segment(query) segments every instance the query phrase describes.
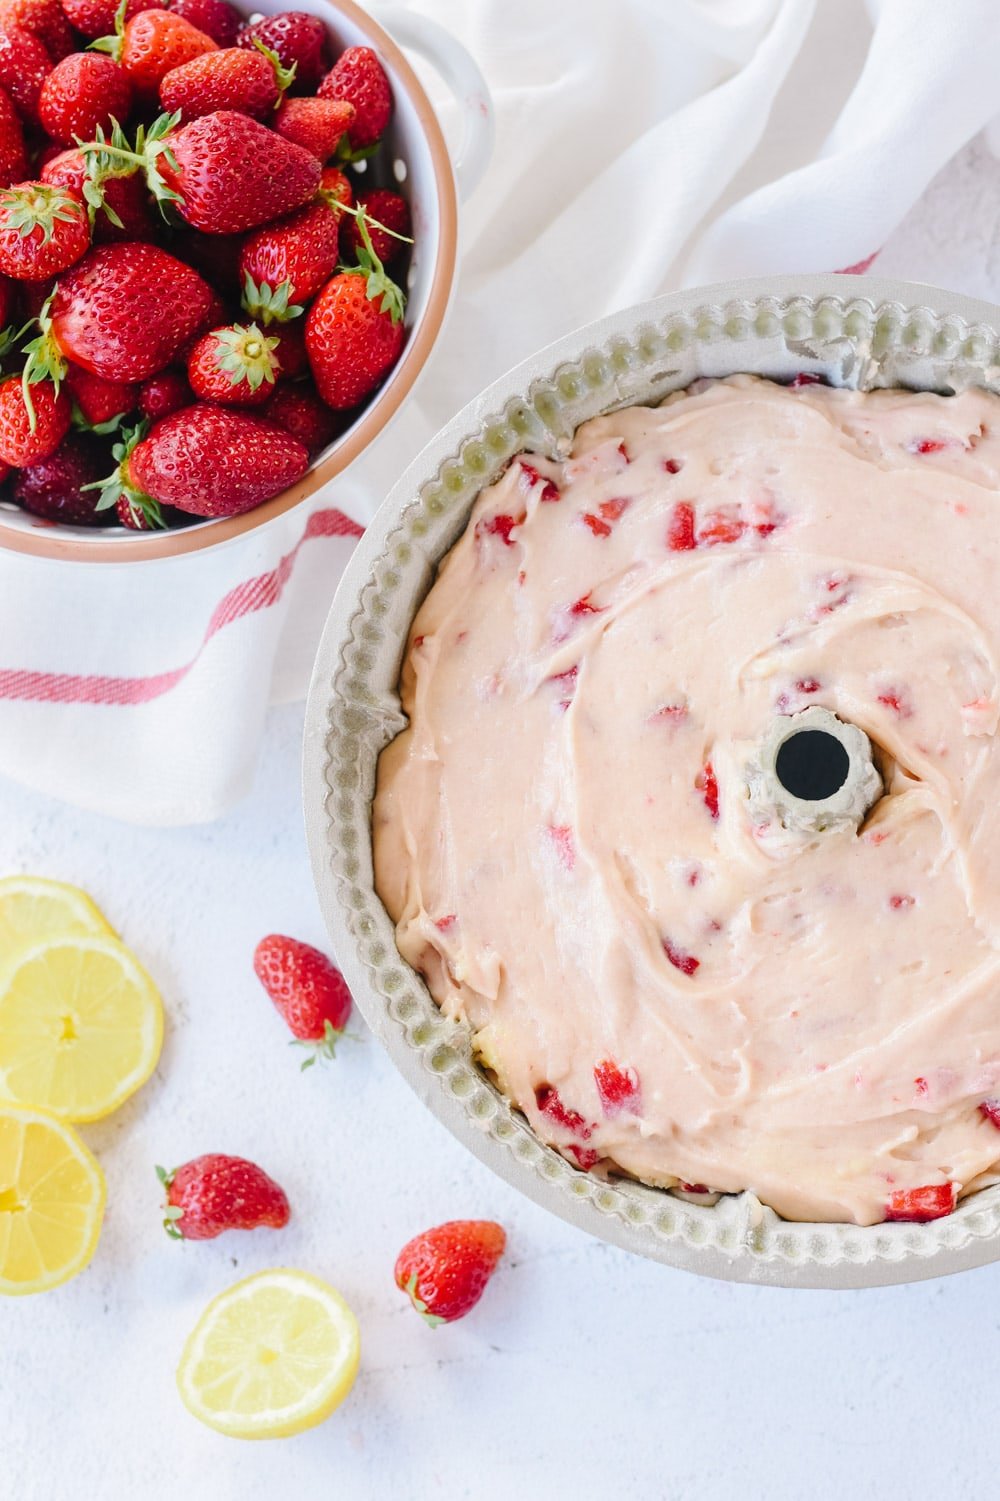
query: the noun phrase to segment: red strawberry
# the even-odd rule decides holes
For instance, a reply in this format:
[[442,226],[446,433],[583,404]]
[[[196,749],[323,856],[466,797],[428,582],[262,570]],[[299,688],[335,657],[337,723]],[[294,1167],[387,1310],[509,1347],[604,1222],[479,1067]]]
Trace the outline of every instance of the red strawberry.
[[349,209],[355,206],[355,197],[351,182],[344,171],[337,167],[325,167],[321,174],[319,191],[326,203],[338,212],[339,217],[343,217],[343,211],[337,206],[341,204]]
[[141,380],[164,369],[190,339],[203,329],[216,303],[216,295],[195,271],[157,247],[139,243],[104,246],[94,250],[58,281],[51,307],[50,354],[56,361],[60,356],[110,380]]
[[330,72],[324,77],[317,90],[318,97],[345,100],[354,106],[356,114],[350,130],[350,143],[353,148],[363,148],[377,141],[384,131],[391,116],[393,104],[390,84],[375,52],[367,47],[351,47],[343,52]]
[[139,411],[152,424],[194,402],[194,397],[185,374],[178,370],[167,370],[144,381],[139,392]]
[[0,187],[5,187],[25,178],[29,171],[28,160],[20,118],[8,93],[0,87]]
[[693,976],[700,967],[701,961],[693,955],[682,949],[671,938],[664,938],[662,942],[663,951],[671,964],[686,976]]
[[157,1168],[157,1174],[167,1191],[164,1227],[173,1238],[207,1241],[230,1229],[249,1230],[262,1227],[281,1229],[288,1223],[290,1212],[287,1196],[277,1183],[257,1165],[247,1159],[221,1154],[205,1154],[170,1172]]
[[695,788],[701,792],[704,804],[713,820],[718,820],[720,816],[720,805],[718,779],[711,762],[707,762],[695,779]]
[[319,1057],[332,1058],[351,1012],[352,998],[342,974],[322,952],[304,942],[273,933],[259,942],[254,953],[254,969],[265,990],[283,1017],[297,1041],[309,1047],[309,1055],[301,1067],[307,1068]]
[[255,323],[216,328],[198,339],[188,358],[188,379],[197,398],[226,405],[261,406],[270,399],[279,369],[273,352],[278,341],[267,337]]
[[311,389],[300,385],[281,383],[265,407],[263,415],[298,439],[309,451],[311,456],[320,452],[332,441],[339,429],[338,419]]
[[41,281],[66,269],[81,259],[90,246],[90,230],[86,211],[80,199],[69,190],[37,182],[25,182],[0,190],[0,272],[20,280]]
[[593,1129],[579,1112],[565,1105],[556,1088],[547,1084],[535,1088],[535,1102],[539,1112],[549,1120],[585,1142],[592,1134]]
[[[115,31],[116,15],[120,0],[61,0],[63,9],[74,28],[89,39],[102,38]],[[165,8],[165,0],[128,0],[125,16],[126,22],[142,11]]]
[[606,1059],[594,1066],[594,1076],[604,1115],[609,1118],[614,1118],[624,1113],[641,1114],[641,1090],[638,1076],[635,1070],[630,1068],[623,1069],[610,1059]]
[[124,493],[135,505],[156,515],[159,505],[172,505],[190,514],[216,517],[240,514],[263,503],[295,483],[308,468],[308,453],[302,444],[280,428],[254,414],[206,404],[194,404],[163,419],[144,437],[140,429],[114,451],[120,466],[107,483],[101,505],[110,506]]
[[68,433],[49,456],[18,471],[13,488],[14,500],[26,511],[50,521],[75,525],[92,526],[106,524],[107,517],[97,512],[98,491],[83,488],[101,479],[107,465],[107,451],[100,442],[86,435]]
[[218,50],[215,41],[179,16],[166,10],[154,9],[140,12],[120,30],[117,17],[115,35],[101,39],[99,46],[119,62],[129,76],[139,100],[149,102],[156,100],[161,82],[170,71],[205,53]]
[[5,329],[11,319],[16,299],[16,284],[7,278],[0,275],[0,330]]
[[71,402],[65,390],[58,393],[52,381],[44,380],[30,386],[31,411],[27,406],[20,376],[11,376],[0,382],[0,461],[15,467],[28,467],[46,458],[56,450],[69,430],[71,415]]
[[66,372],[65,383],[80,418],[88,427],[97,429],[134,410],[137,404],[138,390],[134,383],[111,381],[71,364]]
[[171,239],[171,248],[174,253],[194,267],[223,295],[234,300],[238,296],[239,278],[239,259],[244,236],[204,234],[186,225],[178,228]]
[[37,118],[38,103],[43,83],[52,69],[52,60],[43,43],[28,30],[14,22],[3,20],[0,24],[0,85],[9,95],[22,118],[33,121]]
[[[335,410],[348,409],[360,403],[376,387],[398,359],[405,338],[402,320],[402,294],[382,275],[381,279],[354,273],[341,273],[328,282],[309,311],[306,322],[306,345],[316,386],[325,402]],[[376,301],[370,295],[373,283],[376,288]]]
[[[244,305],[250,314],[266,321],[288,321],[289,305],[298,310],[316,295],[337,268],[339,240],[338,213],[318,201],[277,222],[256,230],[244,242],[240,257],[240,278],[244,291]],[[274,297],[279,288],[283,294],[279,301]]]
[[201,117],[168,136],[168,145],[177,164],[176,170],[164,156],[156,162],[167,187],[181,196],[176,209],[191,226],[209,233],[239,233],[301,207],[313,197],[319,185],[321,166],[309,153],[246,115],[224,110]]
[[464,1317],[480,1299],[505,1249],[507,1238],[502,1227],[494,1222],[467,1220],[448,1222],[414,1237],[400,1252],[395,1265],[395,1280],[398,1287],[409,1294],[413,1306],[432,1327]]
[[244,24],[242,15],[226,0],[173,0],[170,9],[209,36],[221,47],[231,47],[235,44],[241,28]]
[[[359,197],[358,205],[374,223],[369,222],[367,226],[374,252],[384,264],[389,264],[405,252],[412,228],[409,206],[402,196],[392,191],[377,189]],[[357,220],[352,220],[345,226],[347,242],[356,253],[364,246]]]
[[921,1222],[933,1220],[948,1215],[953,1211],[956,1201],[956,1184],[950,1183],[932,1185],[894,1191],[889,1196],[885,1217],[886,1221],[898,1221]]
[[[102,206],[94,211],[92,231],[94,243],[117,243],[125,241],[153,240],[155,223],[151,209],[151,199],[142,176],[138,174],[117,176],[100,171],[97,178]],[[87,166],[83,153],[78,150],[64,150],[45,163],[39,174],[41,181],[68,188],[82,198],[87,178]]]
[[73,146],[76,141],[92,139],[98,127],[110,130],[112,118],[124,122],[132,109],[133,90],[128,75],[111,58],[90,52],[75,53],[57,63],[43,84],[39,99],[38,114],[41,125],[52,138],[67,147]]
[[693,506],[688,502],[681,501],[673,506],[668,523],[667,546],[671,551],[690,551],[697,547],[694,512]]
[[340,141],[351,125],[355,112],[353,106],[345,101],[295,97],[284,99],[274,118],[274,128],[282,136],[306,149],[321,162],[325,162],[334,154]]
[[238,45],[244,48],[253,48],[258,41],[276,53],[285,69],[295,67],[296,87],[310,93],[320,81],[326,65],[326,28],[316,16],[300,11],[289,11],[284,13],[263,18],[247,27],[238,37]]
[[171,114],[179,110],[184,120],[191,120],[218,110],[233,110],[261,120],[268,116],[291,81],[291,75],[274,59],[274,66],[266,54],[234,47],[198,56],[167,73],[160,83],[159,96],[162,108]]
[[0,0],[0,24],[10,22],[17,24],[37,38],[45,47],[51,59],[56,62],[74,51],[77,43],[65,12],[59,0]]
[[283,379],[294,380],[308,373],[309,368],[305,340],[303,321],[301,319],[293,322],[273,324],[269,328],[269,334],[278,341],[274,352]]

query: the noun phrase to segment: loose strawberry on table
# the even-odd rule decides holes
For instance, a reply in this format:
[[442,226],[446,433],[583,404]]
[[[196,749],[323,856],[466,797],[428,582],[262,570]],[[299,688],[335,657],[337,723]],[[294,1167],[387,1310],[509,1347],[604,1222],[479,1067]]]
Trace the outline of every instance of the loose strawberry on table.
[[414,1307],[431,1327],[461,1319],[478,1303],[506,1247],[506,1234],[501,1226],[491,1221],[450,1221],[414,1237],[399,1253],[394,1273],[397,1286],[408,1294]]
[[332,1058],[351,1013],[352,997],[342,974],[322,952],[310,945],[285,935],[271,934],[258,943],[254,956],[254,970],[268,995],[286,1022],[297,1042],[309,1050],[302,1067],[307,1068],[319,1058]]
[[265,1171],[251,1161],[238,1157],[215,1153],[201,1156],[169,1172],[157,1167],[157,1174],[166,1190],[164,1225],[169,1235],[176,1239],[211,1240],[227,1230],[250,1230],[263,1227],[281,1229],[290,1219],[290,1206],[284,1191]]

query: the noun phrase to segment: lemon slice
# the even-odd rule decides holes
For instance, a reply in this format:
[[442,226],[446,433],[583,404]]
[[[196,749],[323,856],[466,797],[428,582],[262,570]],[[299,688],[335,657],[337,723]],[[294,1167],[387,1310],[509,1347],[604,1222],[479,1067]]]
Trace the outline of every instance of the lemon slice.
[[276,1438],[294,1435],[325,1420],[344,1399],[355,1381],[361,1346],[356,1318],[339,1293],[318,1278],[297,1270],[268,1270],[242,1280],[210,1302],[187,1342],[176,1374],[180,1395],[192,1415],[223,1434],[243,1438]]
[[162,1007],[156,987],[130,951],[112,936],[96,935],[54,937],[18,953],[7,967],[0,969],[0,1101],[37,1106],[69,1121],[93,1121],[113,1111],[147,1079],[157,1063],[162,1041]]
[[35,944],[47,938],[67,934],[112,934],[112,930],[96,906],[84,892],[73,886],[39,877],[25,875],[0,878],[0,962],[5,962],[18,950]]
[[70,1127],[41,1111],[0,1105],[0,1294],[15,1295],[46,1291],[72,1278],[88,1264],[98,1243],[106,1196],[105,1181],[98,1163]]

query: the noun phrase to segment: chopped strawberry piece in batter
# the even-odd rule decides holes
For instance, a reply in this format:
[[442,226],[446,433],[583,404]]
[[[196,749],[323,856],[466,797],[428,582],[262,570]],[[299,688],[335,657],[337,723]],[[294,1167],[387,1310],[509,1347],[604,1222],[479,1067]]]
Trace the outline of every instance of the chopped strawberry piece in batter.
[[695,786],[702,794],[703,801],[713,820],[718,820],[720,813],[719,791],[717,778],[712,763],[708,761],[695,779]]
[[993,1098],[981,1101],[978,1107],[981,1116],[995,1127],[1000,1130],[1000,1100]]
[[592,1148],[581,1147],[571,1143],[567,1148],[568,1152],[572,1154],[577,1161],[580,1168],[584,1171],[590,1171],[600,1159],[600,1153]]
[[813,385],[824,385],[829,384],[823,375],[813,372],[799,372],[793,379],[790,384],[793,389]]
[[706,1185],[698,1183],[689,1183],[680,1181],[678,1186],[685,1192],[693,1194],[700,1194],[702,1195],[710,1193],[711,1189]]
[[905,910],[911,908],[915,905],[915,897],[908,894],[892,894],[889,899],[889,905],[892,910]]
[[669,723],[678,724],[687,718],[689,710],[686,704],[668,704],[660,707],[649,716],[649,723]]
[[552,1122],[584,1141],[589,1140],[593,1129],[577,1111],[567,1108],[562,1101],[555,1087],[546,1084],[536,1088],[535,1093],[536,1105],[540,1113]]
[[681,949],[669,939],[663,939],[662,944],[664,952],[670,963],[684,974],[688,976],[693,976],[700,966],[700,960]]
[[573,870],[576,859],[576,851],[572,828],[567,825],[562,826],[548,826],[547,832],[556,849],[559,860],[565,869]]
[[449,914],[439,919],[435,920],[435,927],[442,932],[446,932],[453,928],[457,920],[456,914]]
[[927,1222],[948,1215],[953,1211],[956,1201],[956,1186],[950,1183],[894,1191],[889,1197],[885,1217],[887,1221]]
[[909,451],[919,455],[927,455],[942,451],[952,446],[950,441],[945,439],[928,439],[915,440],[907,445]]
[[702,546],[713,546],[733,543],[740,540],[747,530],[747,524],[738,513],[735,507],[718,508],[709,514],[697,533],[697,545]]
[[603,608],[593,605],[589,592],[569,606],[569,615],[576,617],[603,613]]
[[541,475],[535,467],[521,459],[519,463],[523,474],[528,482],[529,488],[533,488],[541,483],[544,487],[540,498],[541,502],[557,502],[561,500],[561,493],[555,484]]
[[641,1093],[638,1075],[633,1068],[622,1069],[610,1059],[605,1059],[596,1065],[593,1072],[604,1114],[609,1118],[614,1118],[624,1113],[641,1114]]
[[483,532],[501,537],[506,546],[515,546],[511,532],[524,521],[524,516],[516,518],[508,514],[500,514],[480,522],[479,527]]
[[672,458],[663,459],[662,466],[663,470],[672,475],[679,473],[682,467],[682,461]]
[[796,691],[801,694],[811,695],[820,691],[821,685],[819,681],[814,678],[804,678],[797,681],[795,685]]
[[895,689],[888,689],[877,695],[877,702],[888,709],[899,718],[910,718],[913,712],[903,691]]
[[667,538],[667,546],[671,551],[687,551],[696,549],[694,509],[690,502],[678,502],[673,508],[668,525]]

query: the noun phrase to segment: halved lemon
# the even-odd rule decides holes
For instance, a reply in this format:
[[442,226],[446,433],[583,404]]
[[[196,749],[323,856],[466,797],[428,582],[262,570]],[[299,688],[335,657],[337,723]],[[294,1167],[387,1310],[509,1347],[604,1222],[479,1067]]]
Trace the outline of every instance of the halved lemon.
[[70,1127],[42,1111],[0,1105],[0,1294],[17,1295],[47,1291],[72,1278],[88,1264],[98,1244],[106,1196],[105,1180],[97,1161]]
[[180,1394],[189,1411],[205,1424],[228,1436],[255,1439],[289,1437],[326,1420],[353,1387],[360,1356],[359,1329],[354,1315],[340,1294],[317,1277],[293,1269],[266,1270],[239,1282],[210,1302],[187,1342],[176,1374]]
[[57,936],[18,953],[6,968],[0,967],[0,1101],[41,1107],[68,1121],[91,1121],[110,1113],[146,1081],[156,1064],[162,1043],[163,1021],[160,997],[148,974],[124,945],[110,935]]
[[112,930],[99,910],[87,895],[77,887],[40,877],[16,875],[0,879],[0,965],[20,949],[32,946],[47,938],[67,934],[102,934],[114,936]]

